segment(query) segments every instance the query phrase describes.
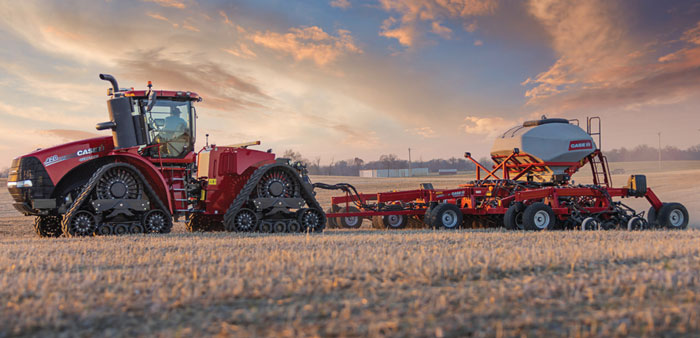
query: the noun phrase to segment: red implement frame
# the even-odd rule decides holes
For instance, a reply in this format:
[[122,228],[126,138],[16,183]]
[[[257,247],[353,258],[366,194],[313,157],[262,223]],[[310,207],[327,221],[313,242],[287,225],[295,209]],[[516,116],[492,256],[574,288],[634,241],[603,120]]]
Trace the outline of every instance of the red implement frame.
[[[371,194],[362,193],[355,195],[348,192],[343,196],[332,197],[331,202],[335,207],[345,206],[347,211],[351,205],[358,208],[360,212],[336,212],[327,214],[328,218],[345,217],[363,217],[397,215],[423,216],[430,204],[441,203],[450,203],[459,205],[463,214],[479,216],[488,215],[503,215],[512,202],[521,202],[528,204],[537,201],[544,201],[550,205],[557,216],[562,220],[572,211],[560,204],[560,197],[584,197],[592,200],[592,206],[585,208],[590,213],[602,212],[610,209],[611,198],[640,197],[631,195],[629,187],[613,188],[606,157],[598,149],[579,162],[542,162],[528,154],[522,154],[517,149],[507,156],[492,156],[495,164],[491,171],[486,168],[467,153],[464,156],[476,165],[476,180],[454,189],[431,189],[423,188],[415,190],[386,192]],[[565,172],[569,177],[586,165],[590,163],[593,177],[593,186],[570,186],[567,180],[557,185],[542,187],[520,189],[514,181],[521,180],[529,174],[535,174],[549,171],[548,167],[566,167]],[[651,189],[647,189],[644,196],[657,211],[663,204]],[[385,205],[402,205],[403,210],[381,210]]]

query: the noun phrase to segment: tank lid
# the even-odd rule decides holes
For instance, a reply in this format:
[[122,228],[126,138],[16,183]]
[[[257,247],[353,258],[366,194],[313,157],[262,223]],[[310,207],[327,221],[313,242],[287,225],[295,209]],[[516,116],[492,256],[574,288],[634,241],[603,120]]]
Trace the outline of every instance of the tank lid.
[[547,118],[543,117],[542,119],[538,120],[525,121],[523,124],[523,127],[530,127],[547,124],[556,123],[560,123],[569,124],[569,120],[562,118]]

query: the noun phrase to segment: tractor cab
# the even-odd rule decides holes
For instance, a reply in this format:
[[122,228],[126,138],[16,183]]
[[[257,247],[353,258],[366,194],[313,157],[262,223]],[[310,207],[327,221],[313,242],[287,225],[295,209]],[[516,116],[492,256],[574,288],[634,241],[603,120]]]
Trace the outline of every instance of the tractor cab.
[[152,158],[171,159],[183,158],[194,149],[196,133],[196,110],[192,102],[201,102],[201,97],[192,92],[153,90],[151,82],[148,83],[148,90],[119,89],[116,80],[109,75],[104,74],[101,78],[112,83],[113,87],[107,92],[111,97],[108,101],[110,121],[96,125],[97,130],[112,129],[115,149],[129,148],[138,146],[143,148],[143,154]]

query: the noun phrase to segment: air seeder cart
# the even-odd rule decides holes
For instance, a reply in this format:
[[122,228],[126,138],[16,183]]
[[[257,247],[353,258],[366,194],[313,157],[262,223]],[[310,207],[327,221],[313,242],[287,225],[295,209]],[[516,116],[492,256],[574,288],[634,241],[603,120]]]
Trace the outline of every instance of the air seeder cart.
[[[495,164],[490,171],[466,153],[465,157],[476,165],[476,179],[453,189],[436,189],[430,184],[421,184],[420,189],[366,194],[357,192],[353,186],[343,183],[334,185],[314,184],[317,188],[343,190],[345,195],[331,198],[332,207],[326,211],[330,226],[356,228],[368,217],[376,228],[400,229],[418,221],[431,228],[456,229],[462,227],[495,227],[504,226],[508,229],[519,230],[580,229],[586,230],[623,228],[633,230],[660,227],[682,229],[688,226],[688,211],[680,203],[663,203],[647,185],[645,175],[631,175],[625,187],[613,188],[607,160],[600,150],[600,117],[587,118],[587,131],[580,128],[575,120],[544,118],[540,120],[529,121],[508,130],[496,140],[490,156]],[[638,212],[621,202],[619,198],[645,198],[651,206],[648,212]],[[571,177],[588,164],[592,174],[592,184],[575,184]],[[598,135],[598,147],[592,139]]]

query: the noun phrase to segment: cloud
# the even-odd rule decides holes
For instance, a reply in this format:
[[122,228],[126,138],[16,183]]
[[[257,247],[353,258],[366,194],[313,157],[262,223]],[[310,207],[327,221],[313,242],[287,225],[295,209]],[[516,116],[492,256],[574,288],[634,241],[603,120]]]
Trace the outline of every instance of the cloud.
[[452,30],[440,22],[444,20],[466,20],[476,16],[492,14],[498,6],[498,2],[494,0],[380,0],[380,5],[383,10],[401,15],[399,19],[392,17],[384,21],[380,36],[397,39],[401,45],[408,47],[413,46],[421,34],[419,30],[419,24],[424,22],[429,23],[431,32],[443,38],[450,38]]
[[[187,62],[167,57],[159,50],[147,51],[135,52],[127,58],[121,59],[119,63],[126,76],[146,80],[153,80],[154,85],[163,89],[187,90],[191,88],[197,88],[198,94],[204,98],[201,105],[221,110],[229,111],[242,108],[264,108],[264,102],[271,99],[251,80],[245,79],[240,76],[232,74],[227,68],[220,64],[211,61]],[[149,79],[143,79],[145,75]]]
[[351,5],[351,3],[347,0],[334,0],[330,2],[330,4],[333,8],[334,7],[345,9],[349,8]]
[[412,25],[400,26],[392,28],[397,22],[396,18],[390,17],[384,21],[381,27],[380,36],[396,39],[401,45],[406,46],[411,46],[413,45],[417,35],[415,26]]
[[298,61],[307,60],[311,60],[321,67],[336,61],[340,57],[349,53],[359,54],[363,51],[356,45],[349,31],[340,29],[337,36],[330,35],[317,26],[310,27],[290,28],[288,33],[282,34],[270,31],[262,32],[257,32],[249,37],[255,44],[291,55]]
[[529,11],[545,28],[551,36],[553,48],[559,56],[553,65],[533,78],[529,78],[521,84],[529,87],[525,94],[529,105],[548,107],[556,111],[573,110],[583,108],[608,108],[612,107],[635,108],[649,104],[675,103],[700,89],[700,79],[697,75],[700,64],[700,24],[685,30],[680,39],[684,47],[658,57],[656,41],[645,42],[643,38],[634,35],[619,19],[624,14],[609,2],[599,0],[565,3],[548,0],[530,0]]
[[431,25],[432,27],[431,32],[435,34],[440,36],[445,39],[450,39],[451,37],[452,30],[450,28],[440,25],[442,24],[438,21],[433,21]]
[[481,40],[475,40],[473,44],[475,46],[481,46],[483,45],[483,41]]
[[518,123],[499,117],[487,117],[467,116],[464,120],[465,123],[461,126],[467,134],[484,135],[492,137],[502,133],[510,127]]
[[175,0],[143,0],[146,2],[150,2],[155,3],[163,7],[168,7],[180,9],[185,9],[186,5],[181,1]]
[[257,57],[257,54],[250,49],[247,45],[241,42],[242,43],[239,43],[237,47],[226,48],[222,50],[224,51],[235,56],[246,59],[253,59]]
[[408,129],[404,130],[412,134],[418,135],[424,138],[432,138],[436,137],[436,134],[434,130],[430,127],[415,127],[417,128]]

